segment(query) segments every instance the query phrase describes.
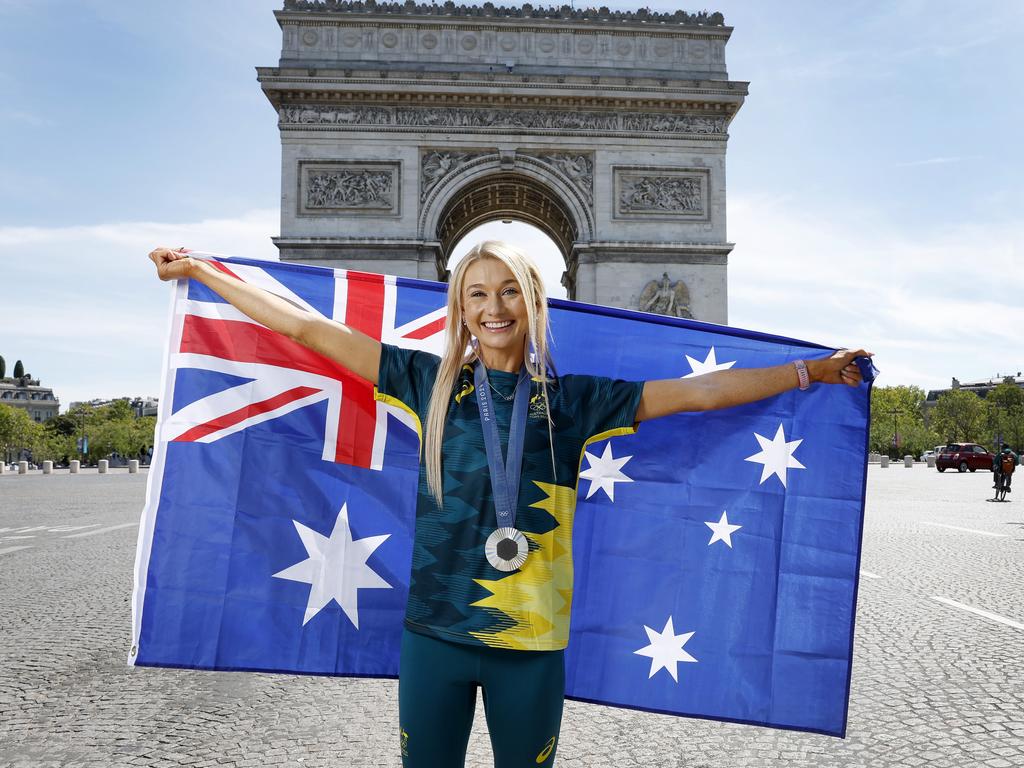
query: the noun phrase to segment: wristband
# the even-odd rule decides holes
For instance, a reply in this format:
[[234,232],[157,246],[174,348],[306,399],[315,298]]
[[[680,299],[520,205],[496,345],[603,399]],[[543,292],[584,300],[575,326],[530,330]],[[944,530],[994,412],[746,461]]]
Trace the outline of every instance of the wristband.
[[803,360],[795,360],[793,364],[797,372],[799,383],[799,389],[803,391],[809,389],[810,385],[810,379],[806,365]]

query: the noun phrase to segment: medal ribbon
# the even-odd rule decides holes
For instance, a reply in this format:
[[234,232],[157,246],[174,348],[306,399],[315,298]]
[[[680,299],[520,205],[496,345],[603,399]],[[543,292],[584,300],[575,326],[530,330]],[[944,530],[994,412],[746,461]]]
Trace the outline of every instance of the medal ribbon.
[[514,528],[518,499],[530,388],[530,378],[524,367],[517,382],[505,462],[502,466],[502,453],[497,423],[489,390],[489,383],[485,366],[479,359],[474,370],[474,382],[489,468],[498,526]]

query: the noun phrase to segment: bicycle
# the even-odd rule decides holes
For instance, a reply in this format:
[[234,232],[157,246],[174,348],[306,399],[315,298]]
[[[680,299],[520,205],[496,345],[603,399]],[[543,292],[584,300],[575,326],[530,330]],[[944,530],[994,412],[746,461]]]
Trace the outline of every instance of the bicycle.
[[1001,473],[996,476],[996,485],[995,500],[1000,502],[1005,501],[1005,497],[1009,486],[1009,476],[1005,474]]

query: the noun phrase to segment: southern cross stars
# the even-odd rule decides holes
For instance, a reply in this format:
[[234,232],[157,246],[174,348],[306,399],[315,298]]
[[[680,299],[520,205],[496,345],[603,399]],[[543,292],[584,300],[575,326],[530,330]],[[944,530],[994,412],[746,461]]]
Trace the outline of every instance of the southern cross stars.
[[696,659],[682,648],[695,632],[678,635],[674,634],[673,620],[670,614],[662,633],[658,632],[645,625],[645,629],[649,640],[649,645],[633,653],[651,658],[649,680],[661,669],[665,669],[678,683],[677,668],[678,662],[686,662],[697,663]]
[[616,459],[612,453],[610,442],[607,442],[600,458],[589,452],[585,452],[585,456],[588,460],[590,465],[588,469],[580,472],[579,477],[590,480],[591,484],[586,498],[590,498],[598,489],[605,491],[610,500],[614,501],[614,483],[619,482],[633,482],[633,480],[621,472],[621,469],[633,456],[625,456]]
[[718,523],[709,522],[704,523],[712,530],[713,534],[707,546],[709,546],[717,541],[722,541],[732,548],[731,538],[731,534],[740,529],[742,526],[730,524],[727,517],[727,513],[724,511]]
[[785,487],[787,483],[787,469],[805,469],[804,465],[792,455],[802,442],[802,439],[786,442],[783,425],[780,423],[775,437],[770,440],[757,433],[754,435],[761,447],[761,451],[754,455],[746,458],[745,461],[763,464],[760,482],[762,485],[771,475],[776,475]]
[[389,584],[367,564],[368,558],[391,534],[372,536],[353,541],[348,519],[347,505],[343,505],[329,538],[293,520],[295,527],[308,555],[307,559],[277,573],[273,577],[311,584],[303,624],[307,623],[334,599],[355,627],[359,628],[357,591],[362,588],[392,588]]
[[691,367],[691,373],[680,378],[687,378],[694,377],[715,371],[730,369],[734,365],[736,361],[717,363],[715,348],[711,347],[706,359],[702,362],[687,355],[686,358]]

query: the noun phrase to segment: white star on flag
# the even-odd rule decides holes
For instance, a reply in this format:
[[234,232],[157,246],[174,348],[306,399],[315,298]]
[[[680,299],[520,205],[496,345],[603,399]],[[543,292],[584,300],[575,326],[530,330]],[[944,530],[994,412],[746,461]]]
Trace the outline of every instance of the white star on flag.
[[699,376],[710,372],[729,369],[734,365],[736,361],[725,362],[721,363],[717,363],[715,348],[711,347],[706,359],[702,362],[688,355],[686,356],[687,360],[691,367],[692,372],[680,378],[687,378]]
[[580,472],[579,477],[590,480],[591,484],[586,497],[589,499],[598,489],[604,490],[610,500],[614,501],[614,483],[619,482],[633,482],[633,480],[621,472],[621,469],[633,456],[625,456],[616,459],[612,453],[610,442],[607,442],[601,458],[589,452],[584,453],[589,462],[589,468]]
[[339,605],[357,630],[359,626],[357,594],[360,588],[393,588],[367,564],[368,558],[391,534],[378,535],[353,540],[349,523],[346,503],[341,509],[330,537],[326,537],[294,520],[294,524],[309,558],[277,573],[272,577],[310,584],[307,606],[303,622],[303,627],[334,599]]
[[787,477],[786,473],[788,468],[801,469],[806,468],[792,455],[802,442],[802,439],[786,442],[783,425],[780,423],[775,437],[771,440],[756,433],[754,435],[761,447],[761,451],[754,455],[746,458],[745,461],[763,464],[761,485],[773,474],[779,477],[784,487],[787,483]]
[[690,662],[694,663],[698,661],[682,648],[693,635],[694,631],[675,636],[672,617],[670,615],[662,632],[658,632],[645,625],[645,629],[649,640],[649,645],[641,649],[634,651],[635,654],[650,657],[652,661],[649,676],[649,680],[661,669],[667,670],[674,680],[678,683],[677,668],[678,662]]
[[727,517],[727,513],[724,511],[718,523],[712,522],[704,522],[713,531],[713,535],[708,544],[709,546],[717,541],[722,541],[732,548],[731,538],[731,534],[740,529],[743,526],[730,524]]

